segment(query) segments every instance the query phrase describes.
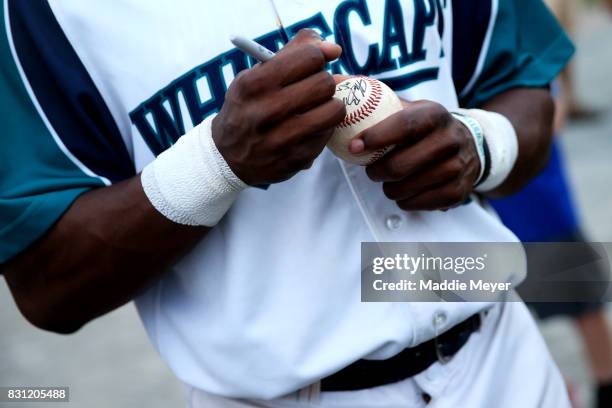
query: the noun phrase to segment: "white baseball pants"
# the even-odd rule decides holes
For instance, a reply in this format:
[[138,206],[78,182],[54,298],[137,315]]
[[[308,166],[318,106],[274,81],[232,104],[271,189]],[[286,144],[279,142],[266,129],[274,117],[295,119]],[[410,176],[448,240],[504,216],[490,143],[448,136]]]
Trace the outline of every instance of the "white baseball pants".
[[446,364],[436,363],[418,375],[400,382],[365,390],[341,392],[318,392],[316,384],[285,397],[270,401],[258,400],[239,400],[220,397],[190,387],[188,394],[188,408],[224,407],[231,408],[446,408],[466,407],[471,408],[562,408],[570,406],[564,382],[529,312],[523,303],[498,304],[487,315],[479,332],[473,334],[467,344]]

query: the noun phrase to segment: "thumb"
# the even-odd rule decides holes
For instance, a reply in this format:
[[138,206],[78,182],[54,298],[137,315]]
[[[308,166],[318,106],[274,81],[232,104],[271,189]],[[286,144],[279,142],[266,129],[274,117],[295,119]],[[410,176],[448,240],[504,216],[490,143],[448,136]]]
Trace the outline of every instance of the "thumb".
[[342,82],[346,80],[351,78],[353,76],[346,75],[334,74],[333,77],[337,85]]

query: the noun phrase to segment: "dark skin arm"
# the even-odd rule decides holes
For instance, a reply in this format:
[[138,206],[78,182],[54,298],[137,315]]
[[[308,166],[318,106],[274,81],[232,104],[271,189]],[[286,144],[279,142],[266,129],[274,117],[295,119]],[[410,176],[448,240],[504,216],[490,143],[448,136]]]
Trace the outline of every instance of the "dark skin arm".
[[[479,173],[480,165],[473,140],[467,128],[439,104],[428,101],[404,102],[404,109],[357,136],[352,142],[351,151],[357,154],[366,151],[374,151],[387,146],[396,145],[395,149],[367,168],[367,174],[372,180],[383,183],[383,192],[403,210],[446,210],[462,204],[473,191],[473,185]],[[505,182],[495,190],[487,193],[488,197],[502,197],[518,191],[542,169],[546,163],[553,132],[554,105],[548,89],[514,89],[501,94],[484,104],[482,109],[500,113],[508,118],[516,130],[519,143],[519,157],[512,172]]]
[[515,89],[502,94],[493,99],[484,105],[482,109],[500,113],[507,117],[516,129],[519,137],[519,157],[513,171],[505,182],[497,189],[487,194],[490,198],[500,198],[519,191],[544,168],[549,158],[550,148],[553,136],[553,128],[555,109],[553,100],[548,89]]
[[207,233],[208,228],[184,226],[172,222],[157,212],[145,195],[138,176],[112,186],[91,191],[81,196],[43,238],[5,265],[2,269],[13,296],[22,314],[35,326],[60,333],[73,333],[87,322],[126,303],[152,283]]
[[[20,311],[33,324],[44,329],[61,333],[73,333],[89,321],[128,302],[152,284],[203,237],[211,229],[180,225],[172,222],[155,210],[142,189],[140,177],[136,176],[124,182],[82,194],[43,238],[22,253],[0,267]],[[247,184],[256,185],[283,181],[309,167],[325,146],[334,128],[345,116],[344,104],[333,98],[335,87],[333,77],[324,70],[326,62],[338,58],[341,50],[338,46],[322,42],[319,36],[311,30],[303,30],[272,60],[242,73],[232,82],[220,113],[212,123],[213,137],[219,150],[234,172]]]
[[[26,318],[39,327],[62,333],[73,332],[89,321],[127,302],[146,288],[165,272],[207,233],[208,228],[183,226],[170,222],[153,208],[142,190],[138,176],[116,185],[89,192],[80,197],[43,238],[6,264],[0,266],[18,306]],[[277,65],[262,64],[237,78],[230,88],[222,111],[213,124],[213,135],[219,149],[236,174],[251,185],[282,181],[307,168],[323,149],[334,126],[344,118],[344,108],[331,98],[334,90],[333,80],[323,72],[325,62],[337,58],[340,51],[330,45],[323,45],[313,32],[303,32],[296,37],[294,48],[288,46],[275,58]],[[398,143],[397,150],[367,169],[372,179],[385,182],[385,191],[389,194],[396,191],[407,198],[397,200],[400,207],[408,209],[443,209],[457,205],[469,193],[477,170],[474,148],[465,129],[435,103],[407,104],[407,109],[363,135],[366,148]],[[548,92],[543,90],[516,90],[502,94],[482,108],[501,112],[511,119],[519,134],[521,156],[514,172],[505,184],[491,194],[502,195],[518,189],[544,165],[550,139],[553,107]],[[445,173],[444,182],[431,186],[426,172]],[[449,180],[459,181],[463,189],[449,193],[445,188]],[[419,123],[426,124],[418,133],[414,127]],[[433,153],[432,142],[443,147]],[[424,155],[425,149],[432,149],[432,155]],[[430,141],[420,145],[416,141]]]

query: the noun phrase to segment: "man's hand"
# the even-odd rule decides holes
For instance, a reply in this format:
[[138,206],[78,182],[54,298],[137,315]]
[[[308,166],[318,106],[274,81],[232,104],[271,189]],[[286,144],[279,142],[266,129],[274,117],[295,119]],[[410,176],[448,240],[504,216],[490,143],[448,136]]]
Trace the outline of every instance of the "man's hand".
[[[152,284],[204,236],[211,228],[180,225],[169,220],[155,209],[143,191],[140,176],[122,182],[88,192],[79,197],[47,234],[9,262],[0,266],[17,304],[26,318],[38,327],[61,333],[73,332],[89,321],[129,301]],[[290,176],[309,164],[325,145],[333,127],[344,118],[344,105],[332,99],[335,89],[335,82],[323,69],[326,61],[337,58],[341,51],[339,47],[322,41],[314,32],[304,31],[271,61],[259,65],[239,76],[231,87],[225,105],[213,124],[213,135],[218,148],[236,173],[244,181],[251,184],[279,181]]]
[[326,145],[334,129],[345,117],[345,108],[342,102],[334,98],[335,82],[332,76],[324,70],[326,63],[339,57],[342,50],[339,46],[322,41],[317,33],[311,30],[303,30],[270,61],[257,65],[250,70],[244,71],[234,80],[227,93],[224,105],[212,125],[213,137],[219,150],[236,175],[247,184],[253,185],[274,183],[289,179],[298,172],[309,167]]
[[480,172],[480,163],[474,140],[468,129],[451,115],[444,107],[436,103],[427,101],[409,102],[403,101],[405,109],[393,115],[357,136],[351,143],[351,152],[357,154],[367,151],[374,151],[392,145],[397,145],[393,150],[373,164],[367,167],[367,174],[373,181],[382,182],[385,195],[392,200],[403,210],[445,210],[462,204],[472,192],[474,184]]

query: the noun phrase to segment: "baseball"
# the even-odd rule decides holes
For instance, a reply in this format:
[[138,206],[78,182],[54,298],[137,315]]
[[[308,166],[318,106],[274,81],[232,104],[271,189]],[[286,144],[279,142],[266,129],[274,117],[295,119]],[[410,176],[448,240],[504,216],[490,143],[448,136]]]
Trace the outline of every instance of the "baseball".
[[352,139],[362,131],[371,127],[402,109],[401,101],[389,87],[380,81],[366,77],[353,77],[342,82],[337,85],[334,97],[342,100],[346,107],[347,114],[343,122],[338,125],[327,145],[335,155],[348,162],[359,165],[368,165],[377,160],[393,148],[393,145],[377,151],[354,155],[349,150],[349,146]]

